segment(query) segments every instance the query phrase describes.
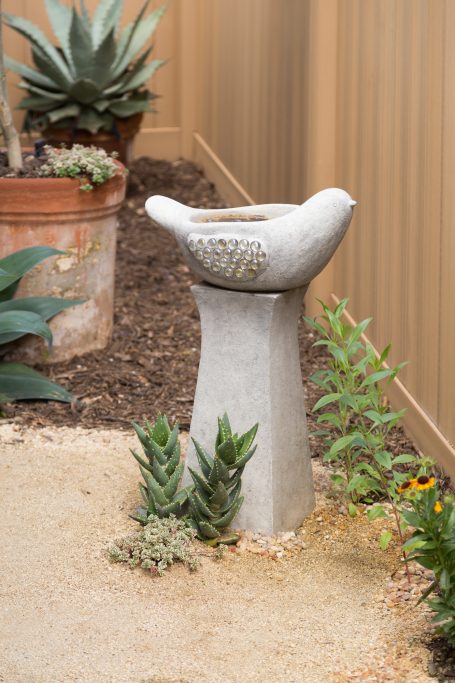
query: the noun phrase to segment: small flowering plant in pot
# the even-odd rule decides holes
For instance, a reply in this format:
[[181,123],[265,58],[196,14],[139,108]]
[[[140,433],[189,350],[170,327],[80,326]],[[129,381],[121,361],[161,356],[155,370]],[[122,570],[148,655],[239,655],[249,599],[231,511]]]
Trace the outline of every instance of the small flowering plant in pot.
[[432,621],[438,625],[438,632],[447,638],[450,645],[455,646],[455,509],[453,497],[442,495],[439,486],[434,476],[422,475],[416,478],[409,478],[401,484],[398,490],[402,497],[403,502],[402,517],[414,530],[412,536],[404,543],[403,548],[407,555],[406,562],[414,561],[433,572],[434,580],[420,600],[426,599],[433,591],[436,597],[426,602],[436,614]]
[[0,151],[0,258],[21,250],[39,245],[56,249],[55,254],[21,280],[16,296],[54,296],[85,301],[79,307],[65,310],[51,322],[54,343],[50,351],[42,342],[35,344],[27,338],[14,349],[12,360],[38,361],[63,360],[91,350],[103,348],[110,339],[113,321],[113,295],[117,215],[125,195],[125,170],[122,164],[111,158],[101,149],[77,147],[69,151],[37,147],[35,152],[21,151],[17,132],[13,123],[7,95],[3,51],[2,25],[0,21],[0,128],[6,148],[5,152]]

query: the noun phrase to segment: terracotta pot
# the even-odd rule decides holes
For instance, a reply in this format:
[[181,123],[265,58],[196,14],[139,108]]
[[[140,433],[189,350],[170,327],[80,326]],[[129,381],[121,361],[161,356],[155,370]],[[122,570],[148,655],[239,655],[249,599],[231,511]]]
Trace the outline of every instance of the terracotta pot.
[[64,250],[65,255],[48,258],[25,276],[19,287],[18,296],[60,296],[66,298],[86,299],[85,303],[71,308],[57,315],[50,323],[54,336],[54,343],[50,355],[44,343],[33,337],[27,337],[14,347],[14,357],[25,361],[46,362],[65,360],[92,350],[104,348],[111,337],[113,321],[113,301],[117,214],[124,199],[126,182],[123,166],[119,164],[119,174],[91,192],[80,191],[80,180],[64,178],[0,178],[0,258],[25,247],[45,245]]
[[49,145],[58,146],[62,143],[69,147],[76,143],[88,146],[93,145],[103,148],[106,152],[110,153],[114,151],[118,152],[118,159],[124,164],[128,166],[132,161],[133,156],[133,143],[135,135],[139,132],[143,114],[139,113],[127,118],[115,120],[115,132],[103,131],[93,134],[86,130],[65,128],[50,127],[43,131],[43,137]]

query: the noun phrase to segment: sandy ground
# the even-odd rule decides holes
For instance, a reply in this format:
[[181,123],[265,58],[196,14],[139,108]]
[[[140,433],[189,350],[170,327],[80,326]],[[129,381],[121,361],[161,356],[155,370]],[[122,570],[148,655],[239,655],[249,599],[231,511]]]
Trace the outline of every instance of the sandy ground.
[[110,540],[138,528],[127,516],[138,502],[138,469],[128,450],[135,440],[130,433],[47,428],[35,431],[7,423],[0,426],[1,505],[0,524],[0,680],[9,683],[62,683],[73,680],[93,683],[300,682],[386,681],[416,683],[433,680],[425,673],[428,654],[420,643],[428,623],[418,607],[387,611],[378,601],[396,564],[396,552],[379,552],[365,524],[343,517],[341,526],[321,508],[307,521],[307,548],[291,558],[278,562],[251,554],[231,554],[219,563],[205,557],[198,572],[191,574],[182,566],[175,566],[162,578],[153,578],[144,571],[110,564],[104,552]]

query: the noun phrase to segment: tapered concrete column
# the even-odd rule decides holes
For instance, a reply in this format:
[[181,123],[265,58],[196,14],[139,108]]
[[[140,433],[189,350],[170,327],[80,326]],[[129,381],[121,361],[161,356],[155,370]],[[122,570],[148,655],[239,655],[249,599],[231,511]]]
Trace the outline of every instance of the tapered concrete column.
[[[314,495],[299,356],[297,324],[306,287],[278,293],[239,292],[202,284],[191,287],[200,313],[202,330],[201,357],[190,434],[212,453],[217,431],[217,417],[227,412],[234,432],[242,433],[258,422],[257,451],[248,463],[242,476],[242,492],[246,499],[232,526],[268,533],[293,530],[314,507]],[[198,467],[194,446],[190,443],[186,460],[191,467]]]

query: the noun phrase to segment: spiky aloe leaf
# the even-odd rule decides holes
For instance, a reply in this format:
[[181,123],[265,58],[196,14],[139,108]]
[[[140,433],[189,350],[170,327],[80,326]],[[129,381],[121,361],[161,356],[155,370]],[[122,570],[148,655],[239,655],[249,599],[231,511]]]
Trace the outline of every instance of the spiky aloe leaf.
[[149,499],[148,494],[147,488],[141,483],[139,483],[139,489],[143,500],[146,505],[148,506]]
[[205,478],[196,471],[189,467],[188,468],[191,476],[196,486],[199,491],[203,491],[209,494],[209,495],[213,495],[214,491],[213,487],[209,484]]
[[152,466],[141,457],[137,452],[132,449],[130,449],[130,451],[135,459],[136,459],[140,466],[152,473]]
[[177,444],[179,431],[179,426],[177,422],[172,431],[169,435],[167,442],[163,449],[163,453],[168,456],[172,454]]
[[218,455],[225,464],[228,467],[232,465],[236,460],[238,456],[236,446],[232,437],[228,437],[226,440],[221,443],[216,450]]
[[230,508],[225,515],[218,519],[213,521],[212,523],[215,528],[220,529],[227,527],[238,513],[243,503],[244,497],[240,496]]
[[162,506],[166,506],[169,502],[163,492],[161,487],[150,473],[144,468],[140,467],[143,477],[146,482],[149,493],[149,499],[151,494],[156,502]]
[[205,538],[213,539],[218,538],[220,535],[219,531],[214,526],[207,522],[201,521],[198,524],[198,529],[202,534]]
[[156,419],[155,424],[153,427],[148,423],[150,426],[150,435],[153,439],[161,448],[165,447],[167,443],[171,432],[168,420],[166,415],[159,414]]
[[208,477],[213,467],[214,462],[213,459],[203,447],[193,438],[192,439],[193,443],[195,447],[197,458],[200,466],[205,477]]
[[229,496],[225,486],[222,482],[218,482],[217,488],[209,500],[210,504],[214,508],[221,509],[223,505],[225,505],[228,500]]
[[169,477],[178,465],[180,461],[180,445],[178,441],[165,467],[166,473]]
[[257,446],[255,445],[246,453],[235,462],[229,469],[244,467],[254,454],[256,450]]
[[162,506],[157,503],[156,505],[156,509],[159,517],[166,517],[170,515],[170,514],[174,514],[180,510],[180,503],[176,501],[172,501],[174,502],[167,504],[169,505]]
[[202,519],[207,518],[211,520],[216,519],[216,514],[211,511],[205,503],[197,491],[196,491],[191,495],[193,500],[194,505],[198,511],[199,514]]
[[163,487],[168,483],[169,479],[163,467],[159,463],[157,459],[154,459],[152,465],[152,472],[153,476],[157,482],[161,486],[159,487]]
[[170,500],[174,497],[177,491],[180,481],[182,477],[184,468],[184,464],[182,463],[176,467],[173,473],[169,478],[163,490],[166,497]]
[[238,440],[237,446],[238,450],[240,456],[243,456],[248,450],[251,446],[257,433],[258,427],[258,423],[256,423],[250,430],[241,436]]
[[68,391],[45,378],[39,373],[26,366],[19,363],[12,363],[0,362],[0,393],[10,400],[35,399],[53,400],[70,403],[73,399],[72,395]]
[[232,507],[240,496],[241,488],[241,482],[240,477],[235,486],[231,491],[225,504],[220,508],[220,513],[224,514]]
[[217,485],[218,481],[226,482],[229,478],[229,474],[228,470],[226,466],[219,457],[215,457],[213,467],[208,478],[208,482],[213,485]]

